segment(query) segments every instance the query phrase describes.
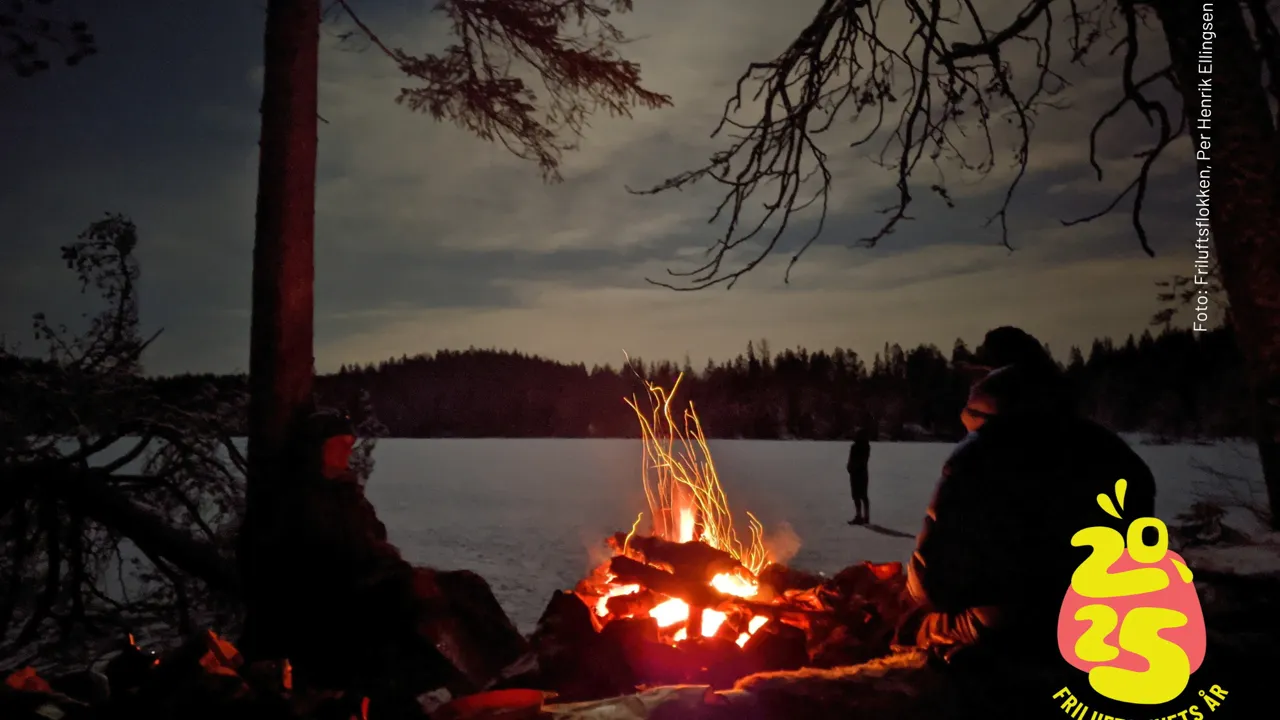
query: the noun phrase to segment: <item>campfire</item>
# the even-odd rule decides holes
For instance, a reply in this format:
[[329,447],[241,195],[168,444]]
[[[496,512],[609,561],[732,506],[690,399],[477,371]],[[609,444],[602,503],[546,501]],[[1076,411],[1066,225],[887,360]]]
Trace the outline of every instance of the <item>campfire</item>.
[[643,410],[637,398],[628,401],[641,426],[643,454],[642,479],[649,508],[639,513],[630,528],[604,539],[612,555],[570,591],[555,593],[530,640],[533,664],[516,663],[525,675],[505,678],[497,687],[535,687],[556,692],[564,700],[583,700],[629,693],[637,687],[665,684],[705,684],[723,688],[754,672],[850,664],[887,654],[894,624],[904,609],[902,563],[858,563],[829,578],[788,568],[770,552],[761,522],[748,511],[737,525],[693,405],[677,414],[673,406],[682,375],[669,391],[647,383],[651,409]]
[[690,638],[715,638],[744,647],[767,622],[786,619],[803,628],[806,612],[823,610],[813,593],[794,592],[781,597],[759,579],[772,559],[764,544],[763,525],[748,511],[746,541],[739,539],[734,516],[719,478],[699,420],[691,403],[678,420],[672,406],[682,375],[669,392],[646,382],[652,409],[647,414],[633,397],[627,401],[639,420],[643,446],[643,483],[649,507],[647,534],[638,532],[646,513],[640,512],[628,533],[618,532],[605,541],[615,555],[579,584],[574,592],[592,608],[597,630],[620,619],[653,618],[662,642],[677,646]]

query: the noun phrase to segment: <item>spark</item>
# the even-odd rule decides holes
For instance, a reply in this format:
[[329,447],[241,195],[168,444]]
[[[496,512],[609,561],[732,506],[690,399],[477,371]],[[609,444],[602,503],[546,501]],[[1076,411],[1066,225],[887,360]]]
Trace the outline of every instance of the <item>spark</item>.
[[636,532],[639,524],[643,516],[643,512],[639,513],[624,541],[622,552],[624,556],[628,555],[629,549],[629,543]]
[[[729,553],[753,575],[757,575],[770,561],[763,540],[763,526],[753,514],[747,512],[748,538],[745,544],[739,539],[730,507],[711,456],[703,429],[692,402],[682,414],[681,422],[677,422],[672,406],[684,374],[680,373],[669,392],[645,379],[645,383],[653,410],[648,416],[640,409],[639,402],[634,396],[626,401],[636,414],[640,424],[644,461],[642,478],[646,496],[654,521],[654,533],[671,541],[697,540]],[[700,518],[702,524],[696,538],[690,534],[693,517]],[[685,509],[694,511],[683,518]]]

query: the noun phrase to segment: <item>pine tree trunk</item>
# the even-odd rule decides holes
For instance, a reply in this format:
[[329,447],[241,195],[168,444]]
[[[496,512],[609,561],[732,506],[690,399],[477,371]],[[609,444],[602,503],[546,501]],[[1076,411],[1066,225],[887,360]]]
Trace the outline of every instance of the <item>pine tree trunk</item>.
[[[1280,530],[1280,209],[1280,179],[1277,175],[1277,136],[1262,78],[1262,61],[1249,31],[1239,2],[1200,3],[1189,0],[1163,0],[1153,4],[1161,22],[1183,96],[1195,148],[1202,149],[1201,140],[1208,139],[1207,160],[1198,161],[1198,170],[1210,170],[1210,222],[1235,331],[1246,365],[1254,397],[1255,432],[1268,494],[1272,527]],[[1212,72],[1203,74],[1198,60],[1206,9],[1212,12],[1213,45]],[[1186,227],[1188,266],[1193,255],[1194,231],[1189,221]],[[1211,115],[1205,123],[1203,107],[1210,107]],[[1212,105],[1201,105],[1206,96]]]
[[265,36],[265,71],[261,114],[260,161],[254,254],[250,359],[250,388],[247,507],[238,560],[245,583],[246,625],[270,632],[270,626],[252,622],[261,597],[272,592],[258,581],[271,573],[256,572],[251,564],[262,535],[250,530],[272,527],[272,490],[287,469],[297,428],[311,408],[314,370],[313,347],[314,212],[317,141],[317,101],[320,0],[269,0]]

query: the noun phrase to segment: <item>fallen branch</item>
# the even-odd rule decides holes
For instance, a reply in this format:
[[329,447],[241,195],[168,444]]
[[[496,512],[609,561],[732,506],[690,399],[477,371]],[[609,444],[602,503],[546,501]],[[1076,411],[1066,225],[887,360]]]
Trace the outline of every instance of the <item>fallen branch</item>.
[[[134,503],[102,481],[100,474],[91,473],[64,473],[57,478],[66,501],[81,511],[86,517],[118,532],[135,543],[144,553],[165,559],[181,570],[201,580],[211,589],[234,596],[240,593],[240,581],[232,563],[211,544],[198,541],[191,536],[172,527],[153,513]],[[133,477],[115,475],[112,480],[129,480]]]

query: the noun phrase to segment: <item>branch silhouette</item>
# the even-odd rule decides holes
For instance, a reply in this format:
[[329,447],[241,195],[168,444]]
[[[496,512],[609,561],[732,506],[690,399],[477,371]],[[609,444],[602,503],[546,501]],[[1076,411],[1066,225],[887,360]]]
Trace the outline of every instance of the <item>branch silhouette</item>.
[[[1008,159],[1014,171],[999,205],[982,227],[999,224],[1001,243],[1012,251],[1007,212],[1028,171],[1036,120],[1041,111],[1065,108],[1059,94],[1070,85],[1061,72],[1071,65],[1085,67],[1094,55],[1123,53],[1122,99],[1100,117],[1090,132],[1089,159],[1101,179],[1103,170],[1097,159],[1097,135],[1124,109],[1132,103],[1158,133],[1154,144],[1134,156],[1144,160],[1131,184],[1099,212],[1062,222],[1067,226],[1096,219],[1132,196],[1132,218],[1144,251],[1152,255],[1141,217],[1153,164],[1186,129],[1185,119],[1176,122],[1153,90],[1158,83],[1175,84],[1171,67],[1141,78],[1135,77],[1144,10],[1132,1],[1104,0],[1089,7],[1076,0],[1030,0],[1005,27],[989,28],[973,0],[905,0],[910,29],[902,41],[891,42],[883,24],[884,0],[826,0],[794,41],[773,60],[752,63],[739,79],[712,137],[730,134],[731,144],[702,165],[635,194],[652,195],[710,180],[725,189],[709,222],[727,218],[727,230],[708,248],[706,262],[690,270],[668,270],[669,279],[648,281],[675,290],[696,290],[722,284],[731,287],[772,253],[800,213],[816,205],[820,209],[815,227],[790,258],[784,279],[825,229],[833,178],[828,155],[817,142],[842,114],[869,124],[848,146],[848,151],[870,148],[870,161],[896,175],[894,201],[877,211],[885,218],[873,232],[852,243],[872,248],[906,221],[915,198],[913,178],[926,159],[940,177],[928,190],[954,208],[943,170],[945,162],[983,178]],[[1015,43],[1034,47],[1033,68],[1014,68],[1007,56]],[[736,267],[728,263],[730,253],[754,241],[761,246]],[[744,211],[755,201],[765,210],[759,222],[745,223]],[[746,122],[737,118],[747,97],[761,109]],[[1262,34],[1275,48],[1277,33]]]
[[[575,149],[593,113],[604,111],[611,115],[630,117],[634,106],[656,109],[672,104],[670,97],[642,87],[639,65],[620,57],[615,48],[628,40],[610,21],[612,14],[632,11],[632,0],[443,0],[435,9],[449,19],[456,42],[439,54],[415,55],[387,44],[356,12],[348,0],[335,0],[362,33],[407,76],[419,82],[417,87],[402,88],[396,102],[440,120],[448,120],[485,140],[499,142],[519,158],[536,161],[547,182],[561,181],[559,167],[564,152]],[[546,93],[542,98],[518,72],[526,68],[538,75]]]

